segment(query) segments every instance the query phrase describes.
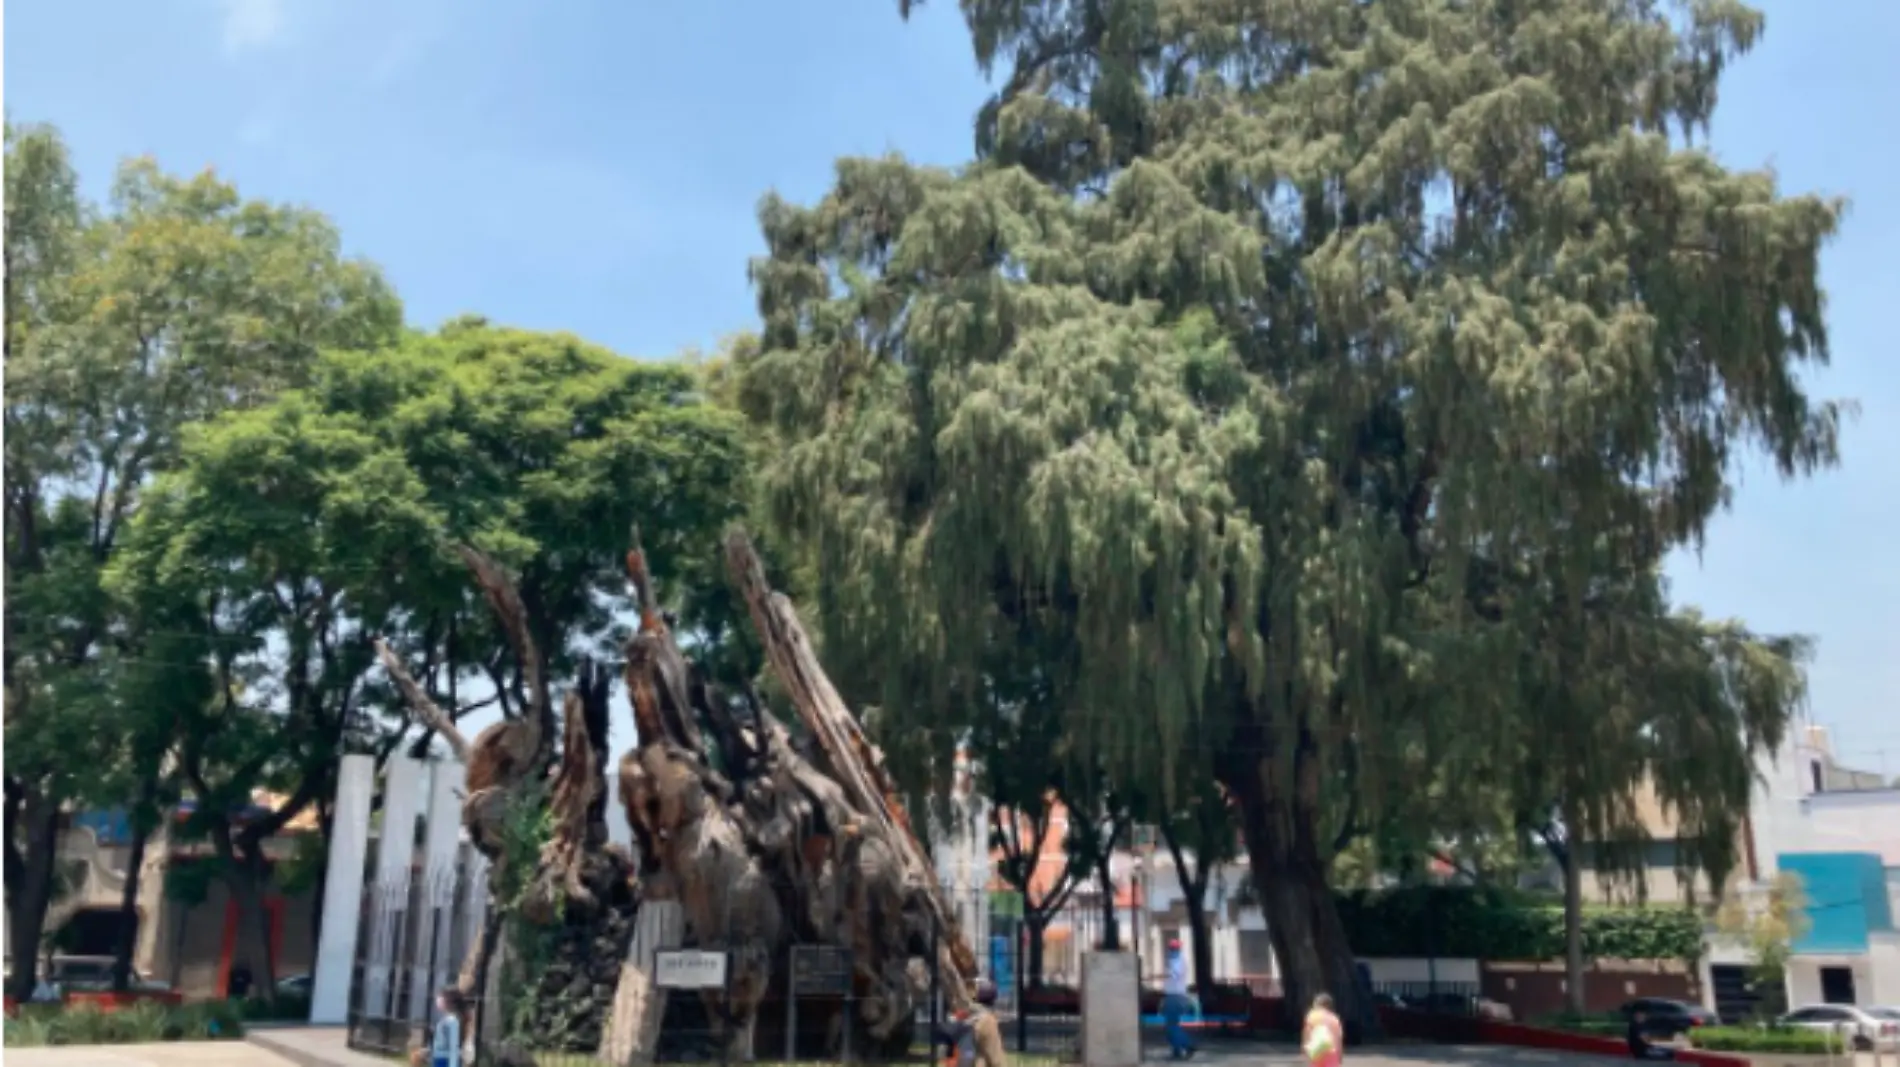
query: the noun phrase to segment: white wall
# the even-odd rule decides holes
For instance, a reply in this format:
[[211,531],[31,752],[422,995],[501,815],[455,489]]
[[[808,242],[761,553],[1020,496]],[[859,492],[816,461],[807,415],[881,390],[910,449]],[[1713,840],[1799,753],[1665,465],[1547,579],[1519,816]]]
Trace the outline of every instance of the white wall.
[[1900,789],[1812,794],[1803,801],[1808,827],[1804,851],[1837,851],[1874,852],[1880,854],[1884,865],[1890,867],[1900,866]]
[[1875,934],[1870,937],[1869,956],[1870,999],[1872,1003],[1889,1006],[1900,1005],[1900,934]]
[[1440,983],[1458,983],[1476,985],[1480,980],[1480,967],[1477,959],[1367,958],[1360,961],[1365,964],[1374,983],[1426,983],[1435,980]]
[[1800,731],[1775,755],[1757,757],[1758,778],[1751,800],[1751,816],[1756,854],[1763,880],[1773,877],[1777,870],[1776,858],[1779,853],[1810,852],[1876,852],[1888,867],[1900,866],[1900,789],[1815,792],[1811,767],[1815,761],[1829,762],[1831,757],[1824,733],[1818,731]]

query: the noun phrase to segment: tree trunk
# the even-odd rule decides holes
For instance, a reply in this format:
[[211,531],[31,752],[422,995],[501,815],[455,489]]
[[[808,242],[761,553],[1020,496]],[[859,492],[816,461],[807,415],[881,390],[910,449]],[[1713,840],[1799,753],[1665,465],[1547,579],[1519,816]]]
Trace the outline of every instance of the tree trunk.
[[178,909],[178,920],[172,949],[170,973],[170,986],[175,991],[179,991],[181,982],[190,916],[195,907],[173,901],[172,905]]
[[37,983],[40,948],[53,895],[58,845],[58,807],[36,795],[29,795],[20,806],[20,845],[22,860],[18,891],[8,902],[8,941],[13,957],[13,973],[8,992],[22,1004],[30,998]]
[[1047,914],[1035,918],[1025,917],[1025,922],[1027,937],[1027,967],[1025,971],[1030,989],[1044,985],[1044,964],[1046,928],[1050,918]]
[[1104,951],[1119,951],[1121,947],[1115,889],[1110,868],[1109,858],[1105,855],[1099,864],[1097,873],[1102,895],[1103,931],[1100,948]]
[[[238,930],[248,932],[254,944],[249,952],[241,951],[235,954],[237,959],[252,967],[252,993],[267,1004],[275,1004],[274,956],[269,915],[264,903],[268,873],[261,857],[248,849],[242,854],[235,854],[224,864],[227,886],[238,908]],[[240,936],[239,945],[243,944],[244,938]]]
[[120,920],[115,942],[112,975],[113,990],[123,993],[130,989],[133,958],[138,939],[138,929],[141,924],[138,907],[145,856],[152,832],[134,823],[133,836],[120,905]]
[[1212,995],[1215,981],[1211,932],[1205,902],[1205,883],[1191,887],[1184,893],[1189,927],[1192,936],[1194,978],[1198,995],[1204,1000]]
[[[1582,873],[1573,842],[1567,841],[1559,860],[1564,875],[1564,907],[1566,952],[1565,959],[1567,1006],[1572,1013],[1580,1015],[1586,1012],[1585,966],[1581,916],[1582,902]],[[1572,833],[1568,828],[1576,825],[1575,821],[1566,821],[1566,834]]]
[[1246,852],[1280,971],[1285,1003],[1294,1022],[1320,992],[1330,993],[1339,1016],[1354,1036],[1377,1034],[1378,1024],[1368,988],[1364,988],[1329,884],[1326,858],[1319,844],[1317,812],[1281,782],[1263,729],[1243,731],[1232,750],[1260,756],[1231,761],[1223,770],[1223,781],[1238,800]]
[[1209,866],[1205,857],[1195,856],[1195,863],[1191,863],[1165,819],[1159,827],[1174,866],[1186,908],[1194,947],[1194,978],[1202,996],[1211,993],[1213,980],[1212,947],[1205,901]]

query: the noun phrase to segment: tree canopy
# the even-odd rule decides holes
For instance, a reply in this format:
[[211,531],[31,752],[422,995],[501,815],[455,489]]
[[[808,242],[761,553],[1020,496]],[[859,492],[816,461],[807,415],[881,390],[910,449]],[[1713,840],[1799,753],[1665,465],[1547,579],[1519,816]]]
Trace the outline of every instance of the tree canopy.
[[[1324,883],[1333,811],[1355,793],[1373,818],[1404,814],[1408,763],[1479,762],[1515,782],[1557,724],[1580,776],[1561,790],[1574,822],[1620,825],[1628,780],[1649,774],[1692,824],[1741,803],[1748,746],[1774,742],[1799,690],[1785,647],[1671,611],[1659,571],[1667,550],[1699,541],[1741,454],[1761,450],[1791,477],[1835,461],[1837,408],[1809,397],[1801,371],[1828,358],[1817,257],[1839,221],[1838,201],[1780,194],[1769,172],[1731,170],[1690,142],[1710,121],[1722,69],[1761,33],[1760,14],[1732,0],[1205,4],[1155,0],[963,4],[978,59],[1003,85],[976,120],[978,162],[954,173],[890,158],[841,160],[833,190],[809,208],[767,197],[760,214],[769,253],[753,264],[764,331],[742,366],[741,403],[783,443],[762,472],[774,520],[813,546],[829,655],[903,729],[948,729],[971,714],[996,656],[1028,627],[1072,649],[1036,667],[1111,767],[1204,730],[1219,746],[1291,998],[1329,988],[1353,1005],[1351,958]],[[1632,767],[1619,757],[1640,744],[1653,758]]]
[[[188,432],[176,467],[153,484],[110,573],[110,586],[159,649],[139,696],[172,722],[183,772],[201,802],[199,831],[209,834],[243,898],[264,875],[261,841],[332,788],[336,758],[345,751],[387,751],[406,731],[372,648],[381,637],[427,666],[421,680],[456,716],[495,702],[510,717],[525,707],[521,669],[446,546],[471,543],[520,573],[518,585],[544,669],[559,677],[611,636],[628,601],[619,561],[632,522],[651,524],[650,559],[667,577],[710,566],[720,532],[738,507],[742,454],[737,419],[699,398],[694,376],[680,367],[637,363],[564,335],[500,329],[469,319],[381,350],[324,352],[303,384],[266,405],[210,420]],[[287,797],[267,817],[235,827],[224,817],[262,787]],[[719,622],[690,602],[681,607],[695,621]]]
[[[63,143],[53,129],[7,124],[6,135],[5,643],[7,871],[11,943],[37,944],[52,882],[59,806],[157,775],[163,747],[137,743],[152,736],[141,710],[121,700],[120,680],[127,665],[150,656],[101,584],[152,477],[176,464],[183,428],[218,411],[252,406],[304,380],[321,346],[374,347],[395,338],[401,308],[374,267],[343,256],[329,220],[307,209],[246,200],[211,172],[180,179],[143,158],[122,165],[105,204],[85,201]],[[31,990],[34,968],[23,959],[12,972],[16,995]]]

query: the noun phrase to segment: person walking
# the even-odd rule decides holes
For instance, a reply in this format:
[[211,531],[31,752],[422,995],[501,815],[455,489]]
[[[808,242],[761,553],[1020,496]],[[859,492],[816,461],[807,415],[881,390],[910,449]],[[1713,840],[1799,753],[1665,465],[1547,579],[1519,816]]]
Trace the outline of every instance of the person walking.
[[1343,1056],[1343,1025],[1334,1011],[1332,997],[1322,992],[1315,997],[1304,1021],[1301,1043],[1302,1052],[1312,1067],[1339,1067]]
[[1179,1060],[1191,1058],[1195,1051],[1183,1022],[1191,1007],[1188,992],[1187,966],[1179,939],[1169,939],[1167,946],[1162,1005],[1171,1058]]

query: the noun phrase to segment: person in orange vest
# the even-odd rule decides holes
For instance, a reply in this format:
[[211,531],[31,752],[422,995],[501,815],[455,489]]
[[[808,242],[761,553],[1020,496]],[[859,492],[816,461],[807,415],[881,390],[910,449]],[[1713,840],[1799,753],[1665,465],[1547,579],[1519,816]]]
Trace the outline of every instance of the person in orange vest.
[[1339,1067],[1343,1056],[1343,1025],[1334,1011],[1332,998],[1327,993],[1319,993],[1314,999],[1304,1022],[1301,1043],[1302,1051],[1312,1067]]

